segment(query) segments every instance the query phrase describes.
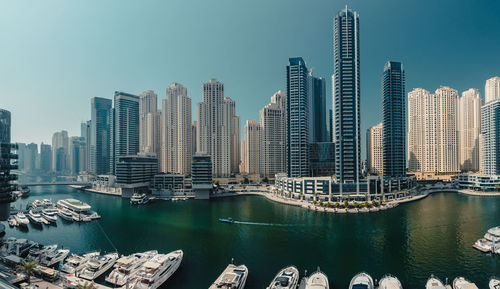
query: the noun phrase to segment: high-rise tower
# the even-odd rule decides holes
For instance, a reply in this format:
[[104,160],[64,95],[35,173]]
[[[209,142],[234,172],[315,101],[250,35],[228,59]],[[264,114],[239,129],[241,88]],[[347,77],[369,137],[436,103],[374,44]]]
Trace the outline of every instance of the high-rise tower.
[[96,174],[105,174],[109,173],[110,154],[111,126],[112,125],[110,117],[112,106],[112,100],[98,97],[91,98],[91,110],[90,133],[89,140],[90,138],[89,157],[90,162],[89,165],[89,172]]

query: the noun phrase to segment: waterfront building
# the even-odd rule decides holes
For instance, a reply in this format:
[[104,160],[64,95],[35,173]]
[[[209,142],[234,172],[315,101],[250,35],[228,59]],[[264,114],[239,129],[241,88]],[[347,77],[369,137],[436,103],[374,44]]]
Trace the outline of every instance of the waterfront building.
[[384,175],[384,161],[383,139],[384,135],[383,122],[371,127],[367,131],[366,139],[367,143],[366,145],[367,153],[367,169],[369,174],[378,175]]
[[139,152],[153,153],[156,154],[159,160],[161,159],[161,111],[157,107],[157,94],[150,90],[146,90],[139,97]]
[[[355,11],[349,10],[346,5],[345,10],[340,11],[334,18],[333,29],[334,47],[333,45],[334,73],[332,77],[333,94],[334,126],[334,139],[336,152],[335,156],[336,166],[336,176],[339,183],[355,184],[353,189],[358,193],[361,173],[361,163],[360,122],[360,80],[359,41],[359,19],[358,15]],[[342,192],[345,186],[340,186]]]
[[299,56],[294,58],[289,58],[289,63],[286,69],[287,97],[287,172],[290,177],[309,176],[309,165],[308,146],[310,139],[309,133],[310,125],[310,105],[308,85],[308,70],[305,61]]
[[483,149],[482,148],[483,162],[483,172],[487,175],[500,175],[500,98],[486,103],[481,110],[481,126]]
[[19,169],[15,163],[17,156],[13,151],[17,149],[17,145],[11,143],[11,112],[0,108],[0,221],[6,221],[10,215],[10,203],[15,200],[12,193],[16,188],[14,181],[17,180],[17,175],[11,173],[11,170]]
[[500,77],[496,76],[491,78],[486,81],[485,88],[485,103],[496,100],[496,99],[500,99]]
[[64,130],[59,132],[54,133],[52,139],[52,170],[57,173],[66,173],[68,166],[68,161],[69,143],[68,132]]
[[251,174],[260,174],[260,162],[261,158],[260,154],[261,152],[260,148],[261,142],[261,135],[262,129],[260,124],[255,120],[247,120],[244,129],[245,141],[244,139],[243,146],[244,146],[243,151],[245,152],[243,162],[244,165],[242,173]]
[[286,93],[280,90],[271,97],[271,102],[261,109],[260,113],[261,135],[260,158],[260,173],[265,177],[273,177],[276,173],[286,172],[286,136]]
[[121,156],[125,156],[136,155],[139,151],[139,97],[135,95],[118,91],[116,91],[114,97],[114,107],[113,128],[114,126],[112,144],[114,148],[112,152],[111,164],[110,168],[114,174],[115,170],[115,166]]
[[98,97],[91,98],[91,115],[89,141],[89,164],[88,171],[93,174],[99,175],[100,174],[106,174],[110,172],[111,152],[111,145],[112,137],[111,139],[112,129],[112,100]]
[[52,149],[50,145],[49,144],[45,144],[42,142],[40,146],[40,169],[41,173],[46,174],[50,173],[52,166]]
[[310,172],[310,176],[316,177],[325,176],[331,176],[335,174],[335,144],[331,142],[314,142],[309,145],[309,158]]
[[[382,159],[382,169],[378,173],[383,174],[385,178],[401,177],[406,176],[406,136],[406,105],[405,82],[405,72],[401,62],[388,61],[385,66],[382,78],[382,129],[382,148],[383,152]],[[378,159],[373,162],[375,165]],[[376,158],[376,155],[371,155]]]
[[500,192],[500,175],[476,174],[460,174],[458,177],[458,185],[460,189],[464,189],[468,190],[488,192]]
[[479,136],[481,132],[481,110],[482,102],[479,91],[472,88],[462,93],[462,97],[459,98],[458,105],[458,122],[460,170],[463,172],[477,172],[480,168],[480,155]]
[[24,155],[24,171],[27,173],[35,173],[37,169],[38,148],[38,145],[34,143],[31,143],[26,146],[26,151]]
[[192,192],[192,183],[190,178],[183,174],[158,174],[154,176],[150,186],[153,195],[165,196],[182,195]]
[[228,111],[230,105],[225,103],[224,94],[224,84],[212,78],[209,82],[203,84],[203,102],[198,104],[197,127],[198,138],[197,143],[197,152],[203,152],[211,156],[211,160],[213,168],[213,175],[219,177],[228,177],[231,173],[231,124]]
[[166,99],[163,100],[162,109],[162,171],[167,172],[183,174],[190,174],[191,170],[192,152],[192,127],[191,104],[191,99],[187,95],[187,89],[180,84],[173,82],[166,90]]
[[116,183],[122,190],[122,197],[131,197],[133,193],[141,191],[147,191],[147,190],[154,175],[158,174],[158,160],[156,155],[152,153],[140,153],[136,155],[132,155],[120,156],[116,164]]
[[198,152],[193,156],[192,167],[192,188],[196,199],[209,199],[213,188],[212,177],[212,172],[213,166],[210,155],[203,153]]
[[309,73],[309,92],[310,106],[309,119],[311,123],[309,129],[310,143],[330,142],[328,135],[327,129],[326,106],[326,87],[325,80],[320,77],[314,77],[312,74],[312,70]]
[[81,172],[85,171],[86,149],[86,143],[84,138],[75,136],[70,138],[70,174],[73,175],[77,175]]
[[416,173],[418,177],[427,179],[434,178],[448,178],[451,176],[456,175],[459,171],[457,129],[457,114],[458,92],[454,89],[447,87],[440,87],[433,95],[426,90],[419,88],[415,89],[408,93],[408,145],[409,171]]

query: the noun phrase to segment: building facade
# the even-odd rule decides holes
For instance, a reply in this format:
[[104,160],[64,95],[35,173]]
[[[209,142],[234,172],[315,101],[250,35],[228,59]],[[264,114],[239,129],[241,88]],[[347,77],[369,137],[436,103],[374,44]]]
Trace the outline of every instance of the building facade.
[[367,167],[368,173],[375,175],[384,175],[384,157],[383,142],[384,134],[383,123],[380,123],[371,127],[367,130],[367,134],[366,138],[367,142],[366,146],[367,150]]
[[157,155],[158,159],[161,159],[161,130],[160,126],[161,122],[161,111],[158,110],[157,103],[157,94],[150,90],[146,90],[139,97],[139,152],[152,153]]
[[489,175],[500,175],[500,99],[485,103],[481,110],[481,126],[483,147],[482,151],[483,159],[483,166],[484,174]]
[[90,126],[89,145],[90,143],[89,152],[90,153],[89,160],[89,166],[88,171],[93,174],[99,175],[100,174],[106,174],[110,172],[111,151],[110,147],[111,143],[111,127],[113,124],[111,119],[112,101],[113,100],[104,98],[95,97],[91,99],[91,117]]
[[315,77],[312,75],[312,71],[310,71],[309,76],[310,80],[309,85],[310,93],[309,91],[310,99],[310,119],[311,123],[310,128],[310,143],[330,142],[327,130],[326,103],[326,86],[325,79],[319,77]]
[[13,182],[17,180],[17,176],[10,171],[18,169],[17,165],[14,163],[17,159],[17,154],[13,153],[17,149],[17,145],[11,143],[11,112],[0,108],[0,220],[2,221],[7,220],[10,215],[10,203],[15,200],[12,193],[16,189],[16,185]]
[[486,81],[485,86],[485,103],[496,100],[496,99],[500,99],[500,77],[496,76],[491,78]]
[[261,135],[262,129],[260,124],[255,120],[247,120],[244,127],[244,131],[245,139],[243,143],[244,148],[243,151],[245,152],[244,157],[243,163],[244,165],[242,173],[253,174],[260,174],[261,148],[260,150],[261,140]]
[[192,167],[192,188],[196,199],[209,199],[213,188],[212,179],[212,170],[213,166],[210,155],[202,153],[197,153],[193,156]]
[[481,112],[482,100],[479,91],[472,88],[461,93],[463,95],[459,98],[458,105],[458,123],[459,145],[459,154],[460,170],[463,172],[478,172],[480,168],[480,155],[479,136],[481,133]]
[[64,130],[59,132],[54,133],[52,139],[52,170],[57,173],[61,174],[66,173],[69,167],[68,165],[69,161],[68,159],[69,147],[69,140],[67,131]]

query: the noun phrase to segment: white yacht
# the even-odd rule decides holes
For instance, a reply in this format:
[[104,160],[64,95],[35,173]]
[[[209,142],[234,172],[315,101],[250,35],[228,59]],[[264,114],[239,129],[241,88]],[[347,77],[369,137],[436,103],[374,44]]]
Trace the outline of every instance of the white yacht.
[[135,276],[135,281],[131,287],[134,289],[155,289],[162,285],[173,273],[177,270],[181,263],[183,258],[183,250],[178,250],[165,254],[158,254],[148,261],[143,264]]
[[16,220],[20,227],[21,226],[27,227],[27,226],[29,223],[29,221],[25,214],[21,212],[18,212],[16,215]]
[[135,205],[146,204],[149,200],[145,194],[134,193],[131,198],[130,200],[130,204]]
[[99,252],[94,252],[86,254],[85,254],[81,256],[74,254],[67,258],[65,264],[62,266],[61,271],[62,271],[69,274],[74,274],[80,271],[85,265],[85,264],[91,256],[94,256],[99,255]]
[[458,277],[454,279],[453,284],[453,289],[478,289],[478,287],[473,283],[467,280],[463,277]]
[[112,254],[107,254],[103,256],[99,255],[93,256],[89,258],[81,272],[80,272],[78,277],[92,281],[98,277],[111,268],[118,258],[118,253],[110,253]]
[[278,273],[270,284],[267,288],[268,289],[296,289],[298,285],[299,275],[299,273],[296,267],[292,266],[285,268]]
[[46,208],[48,208],[54,206],[54,205],[51,200],[47,199],[43,199],[41,202],[43,207]]
[[483,238],[478,240],[474,243],[473,247],[483,252],[490,252],[492,248],[492,241],[487,240],[486,238]]
[[46,219],[48,221],[52,223],[55,223],[57,220],[57,216],[58,210],[53,208],[42,209],[42,217]]
[[366,273],[362,272],[353,277],[350,283],[349,288],[350,289],[374,289],[374,283],[372,277]]
[[500,289],[500,279],[492,278],[491,278],[489,282],[489,289]]
[[73,214],[70,210],[66,208],[63,208],[58,210],[58,215],[63,219],[69,221],[73,221]]
[[43,246],[44,245],[33,246],[29,251],[29,253],[27,259],[30,259],[40,261],[44,258],[44,256],[53,252],[57,250],[57,244],[53,244],[55,245]]
[[62,261],[68,256],[69,252],[69,250],[65,249],[60,249],[46,254],[45,255],[40,262],[40,264],[45,266],[48,267],[55,265]]
[[379,285],[378,289],[403,289],[402,285],[398,278],[394,277],[395,276],[386,275],[379,281]]
[[229,264],[226,268],[213,284],[208,289],[243,289],[245,285],[248,274],[248,269],[245,265],[241,265],[237,266],[233,264]]
[[438,278],[433,275],[432,274],[428,280],[427,279],[426,285],[426,289],[446,289],[442,282]]
[[304,283],[304,289],[329,289],[329,286],[328,277],[322,272],[318,268],[317,272],[313,273],[311,276],[307,277],[304,278],[302,282]]
[[32,224],[41,225],[43,223],[41,218],[43,217],[37,212],[33,210],[29,210],[28,214],[28,218],[29,218]]
[[20,257],[22,256],[26,256],[31,248],[39,244],[36,244],[38,243],[31,241],[26,240],[28,239],[17,239],[13,245],[13,247],[10,253]]
[[116,286],[125,286],[126,282],[131,280],[131,279],[143,264],[158,254],[158,251],[154,250],[152,251],[148,251],[143,253],[139,253],[133,254],[129,256],[124,256],[118,259],[114,267],[115,267],[113,271],[105,278],[105,281]]

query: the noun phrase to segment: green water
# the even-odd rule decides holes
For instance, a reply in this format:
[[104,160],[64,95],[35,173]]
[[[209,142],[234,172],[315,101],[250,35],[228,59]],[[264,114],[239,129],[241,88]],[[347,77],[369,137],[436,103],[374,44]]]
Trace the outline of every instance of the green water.
[[[124,254],[155,249],[165,253],[181,248],[184,252],[184,258],[180,268],[171,279],[164,283],[163,288],[199,289],[209,287],[233,257],[236,264],[246,264],[249,271],[246,289],[265,288],[279,269],[291,264],[297,266],[301,273],[314,271],[319,266],[328,276],[333,288],[347,288],[351,278],[360,271],[366,271],[375,279],[380,279],[386,272],[397,276],[405,288],[424,288],[427,279],[432,272],[444,281],[448,277],[450,284],[455,276],[463,276],[472,280],[481,288],[486,288],[490,276],[500,275],[500,257],[482,253],[472,248],[472,244],[485,233],[488,228],[500,225],[500,198],[483,198],[446,193],[436,194],[414,203],[405,204],[389,211],[366,214],[329,214],[309,211],[272,202],[262,197],[250,196],[207,201],[164,202],[135,207],[118,197],[82,192],[63,186],[33,187],[30,198],[14,203],[18,206],[34,199],[49,198],[53,200],[74,197],[89,203],[102,216],[102,220],[89,223],[67,223],[59,218],[57,227],[46,227],[39,229],[30,225],[27,233],[7,226],[6,237],[13,236],[31,239],[45,244],[57,243],[78,253],[94,250],[113,251],[114,245],[120,254]],[[236,220],[263,224],[226,224],[218,222],[219,217],[231,217]]]

